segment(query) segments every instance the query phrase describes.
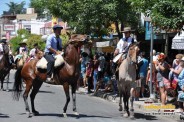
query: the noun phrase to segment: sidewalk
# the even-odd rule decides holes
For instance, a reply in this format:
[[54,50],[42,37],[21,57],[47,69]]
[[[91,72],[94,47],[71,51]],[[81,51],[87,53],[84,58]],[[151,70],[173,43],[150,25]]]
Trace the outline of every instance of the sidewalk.
[[[98,91],[96,95],[95,96],[92,94],[85,94],[87,93],[87,89],[83,88],[78,88],[80,89],[76,92],[79,94],[83,94],[96,97],[100,97],[101,98],[117,104],[119,103],[119,97],[117,97],[112,93],[107,93],[103,91]],[[146,110],[145,107],[146,103],[145,105],[145,101],[148,101],[149,98],[139,98],[139,101],[134,101],[134,108],[138,109],[142,111],[144,111],[144,113],[151,113],[151,115],[157,115],[153,113],[156,113],[160,110]],[[176,113],[174,113],[174,115],[167,114],[163,115],[161,115],[161,117],[170,118],[177,121],[180,120],[180,114]],[[161,112],[163,112],[162,109]]]

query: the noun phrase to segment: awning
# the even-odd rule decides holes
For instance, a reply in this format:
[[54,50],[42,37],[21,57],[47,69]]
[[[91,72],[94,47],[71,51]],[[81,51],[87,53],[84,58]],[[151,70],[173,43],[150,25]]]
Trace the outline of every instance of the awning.
[[106,41],[102,42],[96,42],[96,45],[94,46],[99,47],[106,47],[110,46],[110,41]]
[[182,31],[179,36],[178,32],[177,34],[172,40],[172,49],[183,50],[184,48],[184,31]]

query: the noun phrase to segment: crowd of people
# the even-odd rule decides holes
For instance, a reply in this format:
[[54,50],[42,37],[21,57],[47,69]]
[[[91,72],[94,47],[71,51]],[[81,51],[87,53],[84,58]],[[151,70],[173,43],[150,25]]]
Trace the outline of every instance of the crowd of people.
[[[177,54],[174,59],[172,65],[167,62],[166,54],[157,52],[157,54],[155,50],[153,52],[153,64],[149,63],[148,59],[145,58],[145,52],[141,52],[138,57],[141,63],[140,62],[140,66],[138,69],[138,79],[134,82],[137,82],[136,95],[134,99],[138,101],[140,97],[149,97],[150,93],[150,87],[151,83],[150,72],[151,74],[150,68],[152,64],[152,89],[154,94],[157,99],[160,99],[161,103],[161,104],[166,105],[165,104],[169,103],[168,96],[174,97],[177,98],[178,104],[179,109],[176,110],[176,112],[183,112],[184,92],[184,55],[182,54]],[[81,87],[87,88],[87,94],[89,93],[96,92],[100,89],[105,91],[108,92],[113,92],[118,95],[117,82],[118,79],[114,79],[115,72],[114,70],[113,53],[104,53],[100,52],[100,53],[96,52],[94,56],[86,54],[84,51],[82,54],[81,52],[81,60],[80,58],[81,66],[81,74],[80,81]]]

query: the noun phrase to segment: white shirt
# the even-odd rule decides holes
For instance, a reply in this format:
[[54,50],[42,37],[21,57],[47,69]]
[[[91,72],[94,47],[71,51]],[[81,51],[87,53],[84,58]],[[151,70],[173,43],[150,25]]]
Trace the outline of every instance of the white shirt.
[[115,48],[119,50],[119,54],[122,53],[129,51],[128,50],[129,45],[132,43],[132,37],[129,37],[127,41],[125,41],[125,38],[120,39],[117,45],[117,48]]
[[3,46],[4,45],[0,44],[0,52],[3,52]]
[[36,49],[35,48],[31,49],[31,50],[29,54],[31,56],[35,56]]

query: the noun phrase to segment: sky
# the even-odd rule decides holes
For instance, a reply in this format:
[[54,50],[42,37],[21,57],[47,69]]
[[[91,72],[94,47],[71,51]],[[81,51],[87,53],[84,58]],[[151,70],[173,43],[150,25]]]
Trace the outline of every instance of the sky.
[[6,11],[9,10],[8,6],[5,4],[10,2],[21,3],[23,1],[27,2],[26,3],[25,8],[27,8],[29,6],[30,0],[0,0],[0,15],[4,12],[2,11]]

